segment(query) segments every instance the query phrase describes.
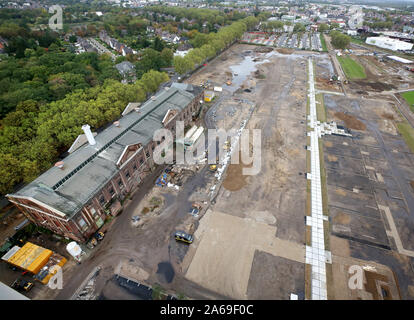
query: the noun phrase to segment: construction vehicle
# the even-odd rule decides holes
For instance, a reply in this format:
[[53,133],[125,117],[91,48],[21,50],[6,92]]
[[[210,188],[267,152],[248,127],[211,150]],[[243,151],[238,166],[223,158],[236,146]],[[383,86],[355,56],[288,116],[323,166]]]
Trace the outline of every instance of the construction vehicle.
[[18,291],[25,291],[27,292],[31,290],[34,285],[33,283],[22,279],[16,279],[11,286],[12,288],[17,290]]
[[213,164],[209,166],[209,170],[212,172],[215,172],[217,169],[217,165],[215,164]]
[[226,83],[227,85],[231,85],[232,83],[229,79]]

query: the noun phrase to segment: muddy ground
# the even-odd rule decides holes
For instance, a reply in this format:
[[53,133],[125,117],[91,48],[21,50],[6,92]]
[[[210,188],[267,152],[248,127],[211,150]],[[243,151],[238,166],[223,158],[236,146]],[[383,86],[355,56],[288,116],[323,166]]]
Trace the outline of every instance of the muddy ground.
[[386,59],[376,57],[376,56],[364,54],[365,55],[351,55],[351,58],[358,62],[364,67],[367,79],[351,81],[349,85],[351,89],[358,91],[364,91],[366,90],[378,92],[396,90],[403,90],[414,86],[414,74],[406,69],[404,65],[400,63]]
[[[284,259],[280,275],[269,275],[278,279],[292,266],[304,263],[304,213],[306,185],[304,175],[306,165],[304,148],[305,130],[306,93],[303,89],[306,84],[306,57],[294,54],[286,55],[275,52],[265,52],[259,47],[236,44],[186,81],[196,85],[209,79],[211,85],[222,86],[223,92],[217,94],[205,118],[207,127],[239,128],[242,121],[246,120],[251,110],[256,108],[247,127],[262,129],[262,145],[266,151],[262,156],[262,169],[259,175],[245,178],[241,185],[224,184],[209,212],[216,216],[210,220],[214,225],[203,224],[204,212],[198,217],[190,216],[189,210],[193,201],[207,201],[214,175],[206,165],[190,175],[179,190],[167,188],[153,190],[154,182],[161,171],[149,178],[139,192],[134,195],[120,216],[115,219],[105,238],[81,266],[76,266],[67,272],[68,283],[58,295],[58,299],[69,299],[96,266],[103,267],[96,279],[95,295],[109,299],[123,296],[123,288],[118,288],[112,280],[120,261],[126,261],[134,267],[144,271],[143,283],[150,286],[159,285],[168,292],[198,299],[253,298],[266,281],[260,274],[250,273],[257,250]],[[179,229],[190,231],[195,230],[195,241],[190,246],[174,241],[173,232]],[[266,295],[258,298],[278,298],[289,299],[292,288],[281,288],[276,295],[272,295],[272,290],[268,290]],[[236,249],[240,244],[235,239],[243,239],[246,255],[238,254]],[[294,283],[304,283],[304,274],[296,271]],[[216,264],[218,253],[228,258],[229,263]],[[164,199],[153,211],[151,201],[155,197]],[[221,232],[215,236],[222,240],[212,243],[211,238],[218,227]],[[132,223],[134,215],[141,215],[142,225]],[[221,275],[232,275],[228,278],[226,287],[221,286],[223,279]],[[229,175],[240,175],[240,170],[231,168]],[[303,295],[303,287],[297,285],[297,295]],[[252,234],[251,241],[245,237],[245,230]],[[238,261],[237,271],[233,274],[234,260]],[[219,220],[219,209],[225,217]],[[225,84],[228,79],[233,83]],[[206,273],[198,269],[205,268]],[[203,237],[200,230],[205,230]]]
[[[289,299],[291,292],[303,297],[305,280],[304,265],[304,243],[305,229],[304,220],[306,193],[306,154],[304,148],[306,141],[305,132],[306,96],[306,62],[307,55],[271,53],[264,56],[264,63],[257,64],[256,71],[242,81],[241,86],[250,90],[235,90],[233,97],[237,99],[246,99],[254,103],[256,107],[247,127],[261,130],[261,170],[256,176],[241,176],[242,165],[230,165],[224,182],[209,212],[211,218],[203,218],[196,232],[196,251],[186,274],[187,278],[212,290],[233,298],[244,299]],[[246,49],[245,55],[251,55],[260,63],[263,59],[255,53],[254,46],[240,46]],[[217,77],[226,78],[226,70],[212,72]],[[286,286],[283,279],[287,274],[291,276],[290,285]],[[239,55],[234,60],[243,63]],[[262,271],[267,265],[269,269],[266,273]]]
[[[352,127],[352,138],[333,136],[323,137],[329,208],[329,214],[331,218],[330,235],[330,246],[333,257],[333,274],[332,299],[414,299],[413,291],[414,279],[413,263],[414,251],[412,231],[414,224],[414,194],[412,189],[408,188],[413,176],[414,157],[396,130],[396,123],[401,121],[400,114],[396,112],[392,103],[386,99],[353,99],[325,94],[325,105],[327,109],[328,119]],[[351,265],[360,265],[364,270],[364,290],[350,290],[347,284],[349,277],[344,275]]]

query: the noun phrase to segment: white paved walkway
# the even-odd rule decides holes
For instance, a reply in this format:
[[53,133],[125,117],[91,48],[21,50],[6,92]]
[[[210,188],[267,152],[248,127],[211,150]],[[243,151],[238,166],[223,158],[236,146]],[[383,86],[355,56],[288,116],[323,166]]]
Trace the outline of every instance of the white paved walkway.
[[313,64],[312,58],[309,58],[309,88],[310,114],[308,117],[308,122],[312,130],[307,133],[311,141],[310,145],[311,161],[311,171],[307,178],[311,180],[311,216],[307,216],[306,224],[311,227],[311,246],[306,246],[305,261],[312,266],[312,275],[311,288],[312,292],[311,296],[312,300],[327,300],[326,275],[326,262],[331,263],[331,253],[325,250],[324,234],[323,221],[328,219],[323,214],[322,198],[320,169],[319,148],[319,139],[321,136],[321,128],[317,120],[317,116],[315,98],[315,90]]

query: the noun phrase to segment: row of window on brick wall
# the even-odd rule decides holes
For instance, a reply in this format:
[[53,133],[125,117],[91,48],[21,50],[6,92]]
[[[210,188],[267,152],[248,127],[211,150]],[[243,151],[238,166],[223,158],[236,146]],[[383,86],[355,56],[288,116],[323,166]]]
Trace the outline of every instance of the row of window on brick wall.
[[[111,185],[108,190],[109,193],[111,197],[114,197],[116,193],[115,192],[114,187]],[[100,204],[103,206],[108,202],[105,199],[104,195],[101,195],[99,199]],[[131,174],[130,169],[128,169],[124,171],[125,176],[129,181],[131,178]],[[117,181],[119,187],[123,189],[124,185],[121,178],[120,177]],[[142,155],[138,161],[140,168],[144,163],[145,161]],[[136,163],[134,163],[132,167],[133,172],[134,171],[138,171],[138,167]],[[145,157],[148,159],[150,158],[150,151],[146,151]],[[151,147],[152,151],[156,148],[153,144]]]

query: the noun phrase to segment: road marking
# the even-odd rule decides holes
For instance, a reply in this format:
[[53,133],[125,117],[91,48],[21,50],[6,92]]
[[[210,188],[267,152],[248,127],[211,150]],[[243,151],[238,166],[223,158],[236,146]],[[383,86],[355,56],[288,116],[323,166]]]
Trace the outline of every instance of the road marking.
[[399,253],[412,257],[414,257],[414,251],[405,249],[404,248],[398,232],[392,215],[390,210],[389,207],[380,205],[377,207],[384,212],[391,230],[387,230],[386,232],[388,236],[392,236],[394,238],[397,249]]

